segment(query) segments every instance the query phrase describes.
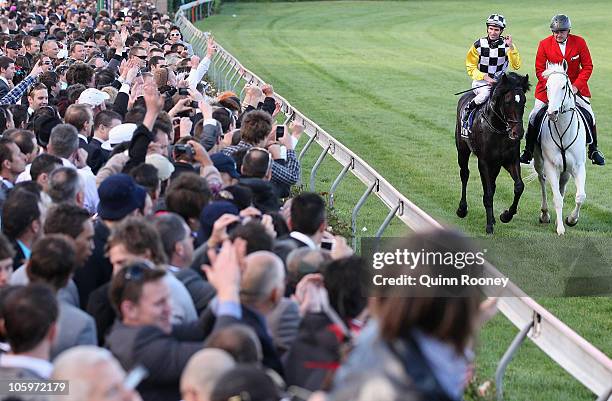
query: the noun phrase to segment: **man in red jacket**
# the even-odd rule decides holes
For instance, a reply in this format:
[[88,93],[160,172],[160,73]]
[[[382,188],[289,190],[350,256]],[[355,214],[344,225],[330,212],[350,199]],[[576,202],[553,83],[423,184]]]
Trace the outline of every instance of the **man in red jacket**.
[[532,158],[535,144],[538,134],[538,130],[534,123],[536,116],[541,109],[547,106],[546,81],[541,75],[546,69],[546,63],[561,63],[564,59],[567,63],[567,73],[572,84],[572,90],[576,95],[577,104],[589,112],[593,120],[592,141],[589,145],[588,156],[595,165],[605,165],[604,155],[597,148],[597,133],[595,125],[595,117],[590,104],[591,93],[587,84],[593,70],[593,65],[590,53],[586,43],[582,37],[570,34],[571,24],[569,17],[561,14],[553,17],[550,26],[552,35],[540,41],[535,62],[536,73],[538,81],[535,93],[535,105],[529,116],[529,126],[526,138],[526,146],[521,158],[522,163],[528,164]]

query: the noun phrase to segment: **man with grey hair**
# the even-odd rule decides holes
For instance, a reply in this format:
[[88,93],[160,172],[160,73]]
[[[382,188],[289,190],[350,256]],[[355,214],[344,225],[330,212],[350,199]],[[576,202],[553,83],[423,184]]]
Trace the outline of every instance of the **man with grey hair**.
[[62,158],[62,162],[65,167],[75,168],[81,178],[84,188],[84,196],[83,207],[87,209],[91,214],[95,214],[99,202],[99,198],[96,185],[95,176],[86,164],[87,152],[79,148],[79,140],[78,133],[75,127],[69,124],[59,124],[52,129],[47,149],[49,154]]
[[75,204],[81,207],[84,205],[84,186],[81,178],[76,169],[69,167],[60,167],[51,172],[49,177],[47,193],[54,203],[68,203]]
[[182,374],[180,384],[181,396],[184,401],[208,401],[215,385],[223,374],[233,368],[236,364],[230,354],[220,349],[209,348],[201,350],[196,353],[191,357]]
[[70,384],[69,393],[60,397],[61,401],[90,401],[103,399],[111,401],[136,401],[141,400],[140,396],[132,389],[127,388],[125,384],[126,373],[110,352],[105,349],[93,346],[77,346],[63,352],[56,358],[51,376],[53,380],[68,380]]
[[191,234],[191,230],[182,217],[174,213],[166,213],[155,218],[154,224],[161,237],[163,247],[168,259],[168,270],[172,273],[182,282],[192,298],[196,310],[199,316],[204,311],[215,294],[214,288],[206,281],[194,270],[190,268],[193,260],[194,249],[193,248],[193,238]]
[[249,254],[245,259],[246,267],[241,278],[240,295],[243,315],[241,321],[254,329],[262,345],[263,357],[263,365],[276,371],[282,376],[283,372],[282,365],[272,338],[268,335],[269,330],[265,319],[277,306],[283,297],[285,286],[285,272],[282,260],[276,255],[268,251],[260,251]]

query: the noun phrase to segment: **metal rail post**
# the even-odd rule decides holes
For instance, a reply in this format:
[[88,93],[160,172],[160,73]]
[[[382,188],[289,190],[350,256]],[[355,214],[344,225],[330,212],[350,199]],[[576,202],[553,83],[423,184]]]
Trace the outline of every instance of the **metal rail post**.
[[387,227],[390,223],[395,215],[395,213],[399,210],[402,205],[402,202],[400,201],[395,208],[391,209],[383,222],[379,228],[375,235],[376,238],[381,238],[382,234]]
[[351,226],[353,238],[352,243],[353,251],[354,249],[356,252],[357,238],[356,234],[357,230],[357,216],[359,211],[365,203],[368,197],[372,192],[374,188],[378,186],[378,179],[376,179],[366,190],[357,203],[353,209],[351,219]]
[[340,183],[349,170],[353,167],[354,163],[354,159],[352,158],[351,157],[351,161],[345,165],[341,171],[332,184],[332,185],[329,192],[329,205],[330,209],[334,209],[335,192]]
[[308,141],[303,148],[298,156],[298,162],[302,163],[301,162],[301,161],[306,152],[312,144],[317,138],[318,134],[318,130],[316,130],[314,135],[311,137],[310,137]]
[[229,74],[231,73],[236,63],[234,60],[230,60],[229,67],[229,68],[224,77],[224,81],[223,90],[227,90],[229,89],[228,86],[229,86],[228,79]]
[[514,355],[525,339],[528,333],[534,325],[534,320],[532,320],[516,335],[511,344],[504,354],[497,367],[495,376],[496,384],[496,393],[498,401],[503,401],[503,380],[506,369],[508,365],[514,356]]
[[322,162],[329,151],[332,145],[331,142],[327,147],[323,149],[317,160],[313,166],[311,172],[310,177],[309,190],[312,192],[316,191],[315,190],[315,183],[316,173]]

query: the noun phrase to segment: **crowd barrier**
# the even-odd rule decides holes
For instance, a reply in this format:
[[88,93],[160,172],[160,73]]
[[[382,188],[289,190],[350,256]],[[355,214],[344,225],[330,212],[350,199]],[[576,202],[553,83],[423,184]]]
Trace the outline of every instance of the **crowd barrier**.
[[[510,283],[512,297],[498,298],[498,309],[520,330],[500,361],[496,373],[497,400],[503,400],[503,379],[506,368],[523,341],[528,338],[547,355],[597,396],[597,401],[612,401],[612,360],[536,302],[515,285]],[[356,219],[361,208],[370,195],[376,195],[388,210],[388,214],[374,236],[380,237],[394,217],[398,218],[414,231],[425,230],[442,225],[404,196],[381,175],[358,156],[294,107],[284,98],[277,93],[274,98],[280,103],[287,122],[294,119],[302,123],[309,139],[299,154],[300,161],[316,142],[321,147],[321,151],[309,174],[309,189],[313,191],[318,169],[325,158],[332,157],[340,164],[341,168],[329,191],[331,207],[339,185],[349,172],[359,179],[366,188],[352,211],[351,226],[355,245],[357,234]],[[219,90],[231,90],[242,96],[245,83],[263,85],[264,81],[244,66],[217,42],[217,50],[208,73],[209,78]],[[209,0],[199,0],[182,6],[176,15],[175,22],[181,29],[186,41],[192,44],[195,53],[203,56],[206,52],[207,35],[192,24],[195,20],[187,16],[194,16],[193,8],[213,1]],[[494,266],[487,264],[485,275],[491,277],[503,276]]]

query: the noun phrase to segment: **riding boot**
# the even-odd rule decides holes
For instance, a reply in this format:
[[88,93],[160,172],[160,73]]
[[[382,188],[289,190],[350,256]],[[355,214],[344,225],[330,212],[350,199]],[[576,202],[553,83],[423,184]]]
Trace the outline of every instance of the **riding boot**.
[[469,119],[469,116],[472,110],[474,110],[477,106],[478,105],[472,100],[465,106],[462,122],[462,126],[465,128],[469,128],[467,127]]
[[527,133],[525,137],[525,148],[520,158],[520,162],[524,164],[529,164],[533,158],[533,154],[538,133],[536,127],[531,123],[529,123]]
[[592,140],[588,147],[588,155],[589,159],[591,159],[593,164],[599,165],[601,166],[605,165],[605,159],[603,153],[597,149],[597,130],[594,124],[592,131]]

